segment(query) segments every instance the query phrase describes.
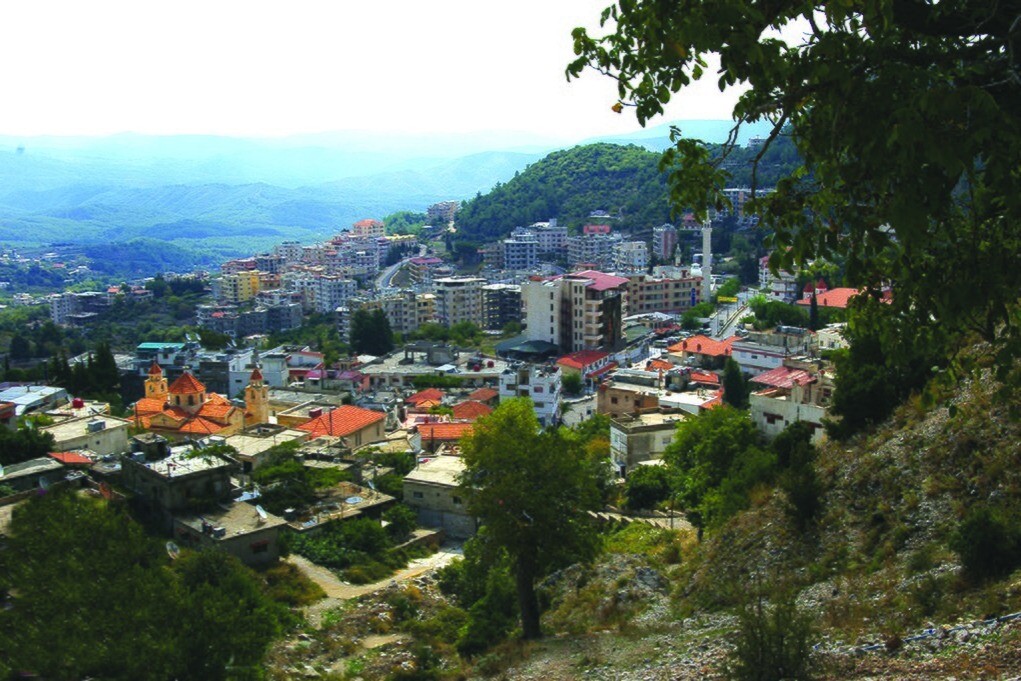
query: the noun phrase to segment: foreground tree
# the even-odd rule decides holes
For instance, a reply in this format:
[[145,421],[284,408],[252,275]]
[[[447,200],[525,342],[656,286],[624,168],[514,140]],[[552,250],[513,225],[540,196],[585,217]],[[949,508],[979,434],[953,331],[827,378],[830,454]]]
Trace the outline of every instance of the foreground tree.
[[[575,78],[588,66],[617,80],[619,101],[613,108],[633,107],[642,125],[693,82],[711,74],[721,87],[746,85],[732,113],[738,124],[767,120],[773,125],[759,158],[781,134],[792,136],[805,165],[791,177],[778,182],[774,193],[754,203],[773,231],[771,265],[778,268],[837,253],[845,258],[847,284],[877,293],[885,283],[892,285],[894,313],[887,337],[909,328],[920,343],[930,343],[925,329],[944,327],[971,332],[1021,355],[1017,291],[1021,290],[1021,203],[1016,199],[1017,160],[1021,154],[1021,87],[1017,4],[985,0],[932,3],[919,0],[868,0],[809,3],[757,0],[682,0],[668,3],[645,0],[621,0],[602,13],[606,34],[593,36],[583,29],[574,29],[576,59],[567,70]],[[674,208],[724,205],[725,172],[703,143],[678,137],[661,162],[669,170]],[[737,141],[736,128],[722,157]],[[718,55],[719,70],[709,70]]]
[[505,401],[491,414],[477,421],[473,433],[462,440],[462,454],[466,468],[461,481],[467,500],[467,511],[481,519],[494,543],[505,550],[510,558],[515,578],[523,635],[527,640],[541,636],[535,582],[551,569],[591,557],[595,549],[594,535],[586,512],[598,504],[598,472],[576,435],[566,430],[541,431],[530,399],[520,398]]

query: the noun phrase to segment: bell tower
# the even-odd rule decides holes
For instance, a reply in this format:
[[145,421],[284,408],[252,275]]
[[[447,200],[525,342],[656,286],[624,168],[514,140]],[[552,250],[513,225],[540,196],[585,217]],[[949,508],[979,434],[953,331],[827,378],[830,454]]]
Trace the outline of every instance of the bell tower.
[[148,399],[154,399],[166,402],[168,395],[168,384],[161,368],[154,359],[148,373],[148,377],[145,382],[145,397]]
[[269,401],[268,388],[265,384],[260,370],[257,365],[252,372],[249,385],[245,388],[245,404],[248,417],[246,420],[253,424],[269,423]]

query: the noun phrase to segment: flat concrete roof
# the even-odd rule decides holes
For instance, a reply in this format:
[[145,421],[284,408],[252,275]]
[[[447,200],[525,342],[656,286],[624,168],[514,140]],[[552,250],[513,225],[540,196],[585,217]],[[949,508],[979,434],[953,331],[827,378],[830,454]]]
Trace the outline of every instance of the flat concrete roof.
[[229,436],[225,439],[225,443],[235,448],[240,456],[255,456],[277,445],[296,440],[303,440],[309,433],[292,429],[283,429],[267,435],[255,435],[248,433],[240,433]]
[[111,430],[119,428],[128,428],[132,423],[127,420],[111,416],[105,415],[94,415],[68,419],[42,428],[39,430],[52,434],[57,443],[91,434],[88,430],[88,423],[95,421],[103,422],[105,426],[104,430]]
[[198,456],[190,458],[181,454],[175,454],[158,461],[138,463],[166,478],[182,477],[194,473],[232,466],[233,464],[217,456]]
[[218,505],[212,510],[200,514],[174,517],[176,521],[201,533],[203,520],[215,527],[223,527],[226,531],[225,536],[219,539],[224,540],[274,527],[278,527],[287,523],[284,519],[266,512],[266,520],[262,519],[254,506],[244,502],[234,502],[228,506]]
[[420,464],[405,477],[405,481],[451,487],[458,486],[458,476],[466,469],[463,460],[456,456],[440,456],[427,462]]

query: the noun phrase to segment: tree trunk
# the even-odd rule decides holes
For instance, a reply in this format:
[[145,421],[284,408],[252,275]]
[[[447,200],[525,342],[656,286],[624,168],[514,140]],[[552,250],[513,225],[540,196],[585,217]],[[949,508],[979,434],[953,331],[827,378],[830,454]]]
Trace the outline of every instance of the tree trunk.
[[527,640],[536,639],[541,637],[539,608],[534,585],[535,568],[531,560],[519,558],[517,563],[516,576],[517,591],[522,627],[522,637]]

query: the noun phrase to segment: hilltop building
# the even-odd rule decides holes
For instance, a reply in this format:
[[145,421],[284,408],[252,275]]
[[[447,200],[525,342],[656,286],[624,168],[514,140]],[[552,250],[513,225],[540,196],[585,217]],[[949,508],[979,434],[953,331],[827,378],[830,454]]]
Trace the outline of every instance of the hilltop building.
[[622,324],[624,300],[629,280],[593,270],[587,270],[553,278],[533,277],[522,284],[522,298],[525,306],[526,334],[528,340],[548,342],[558,346],[565,352],[574,352],[582,350],[616,350],[623,346]]

